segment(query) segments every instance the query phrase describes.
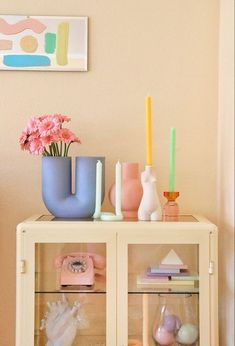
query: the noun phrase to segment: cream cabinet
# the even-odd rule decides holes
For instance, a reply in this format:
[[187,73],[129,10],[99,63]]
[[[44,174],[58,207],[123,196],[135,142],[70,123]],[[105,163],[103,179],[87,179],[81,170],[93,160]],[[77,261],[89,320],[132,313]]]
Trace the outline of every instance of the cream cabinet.
[[[189,328],[192,324],[198,328],[198,333],[192,346],[218,346],[217,259],[217,227],[202,217],[192,216],[181,216],[178,222],[141,222],[133,221],[111,222],[72,220],[59,220],[49,216],[42,215],[27,219],[17,226],[17,281],[16,346],[46,346],[48,337],[56,341],[47,345],[62,346],[67,344],[61,341],[71,329],[71,325],[65,326],[69,319],[65,316],[60,316],[64,303],[72,316],[75,302],[77,310],[73,317],[78,319],[72,345],[83,346],[117,346],[140,345],[144,346],[163,345],[190,345],[190,335],[179,334],[183,325]],[[171,341],[164,341],[165,335],[157,335],[162,318],[162,312],[170,310],[170,316],[180,321],[173,331],[167,333],[175,336]],[[172,254],[181,260],[182,266],[188,274],[164,274],[154,273],[155,268],[160,268],[159,263],[172,268],[167,262]]]

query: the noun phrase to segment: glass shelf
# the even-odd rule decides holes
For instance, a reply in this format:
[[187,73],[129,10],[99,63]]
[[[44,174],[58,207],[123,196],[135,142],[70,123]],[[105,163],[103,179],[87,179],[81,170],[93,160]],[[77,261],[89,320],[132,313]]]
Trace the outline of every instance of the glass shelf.
[[35,291],[35,294],[106,294],[106,292],[99,291],[83,290],[59,290],[57,291]]
[[[85,346],[106,346],[106,337],[102,335],[91,335],[93,336],[87,335],[79,335],[79,331],[78,334],[75,340],[74,341],[74,345]],[[34,346],[39,346],[46,345],[47,339],[45,336],[38,336],[36,333],[34,339],[35,339]]]
[[198,295],[199,294],[199,290],[198,288],[190,289],[190,291],[187,287],[183,287],[179,289],[163,288],[158,288],[140,289],[138,292],[137,290],[133,291],[129,291],[128,294],[134,294],[132,295],[139,294],[156,294],[158,295],[162,293],[167,294],[194,294]]
[[[36,279],[35,294],[43,294],[52,293],[56,294],[61,293],[61,294],[66,293],[64,294],[71,293],[77,293],[98,294],[106,294],[106,283],[103,281],[100,282],[96,280],[94,286],[90,287],[80,287],[76,286],[60,287],[58,283],[58,279],[56,279],[56,272],[49,272],[45,273],[45,272],[41,274],[39,273],[35,273],[36,275]],[[42,279],[40,279],[40,276],[42,276]]]
[[[34,221],[54,221],[52,222],[59,221],[72,222],[76,221],[77,222],[85,222],[83,221],[92,222],[103,222],[99,220],[93,220],[92,218],[82,219],[71,219],[57,218],[52,215],[43,215]],[[198,222],[198,221],[194,216],[190,215],[180,215],[178,220],[173,222]],[[135,219],[129,219],[125,220],[120,222],[135,222],[139,220]],[[158,222],[167,222],[165,221],[159,220],[161,221],[155,221]],[[139,221],[142,223],[143,223],[143,221]]]

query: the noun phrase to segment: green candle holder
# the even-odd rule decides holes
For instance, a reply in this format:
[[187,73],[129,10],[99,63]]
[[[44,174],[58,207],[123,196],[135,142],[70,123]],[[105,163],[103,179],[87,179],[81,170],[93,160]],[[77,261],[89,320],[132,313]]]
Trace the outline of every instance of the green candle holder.
[[167,201],[163,208],[163,221],[178,221],[179,219],[179,207],[176,201],[175,201],[178,196],[179,198],[179,192],[170,191],[166,191],[162,194],[167,198]]

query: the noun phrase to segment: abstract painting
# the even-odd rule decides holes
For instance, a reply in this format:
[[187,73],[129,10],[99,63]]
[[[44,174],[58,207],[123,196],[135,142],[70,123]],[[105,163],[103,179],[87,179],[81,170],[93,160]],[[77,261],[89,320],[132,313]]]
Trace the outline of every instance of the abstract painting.
[[0,15],[0,69],[9,70],[34,70],[69,71],[87,71],[87,63],[88,17],[27,16]]

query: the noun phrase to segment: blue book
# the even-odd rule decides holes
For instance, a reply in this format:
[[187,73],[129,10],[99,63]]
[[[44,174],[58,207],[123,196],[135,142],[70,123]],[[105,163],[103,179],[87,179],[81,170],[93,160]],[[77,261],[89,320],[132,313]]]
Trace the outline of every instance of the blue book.
[[181,270],[176,268],[170,268],[166,269],[166,268],[153,267],[149,267],[148,270],[148,272],[158,274],[170,274],[168,275],[173,274],[180,273]]

